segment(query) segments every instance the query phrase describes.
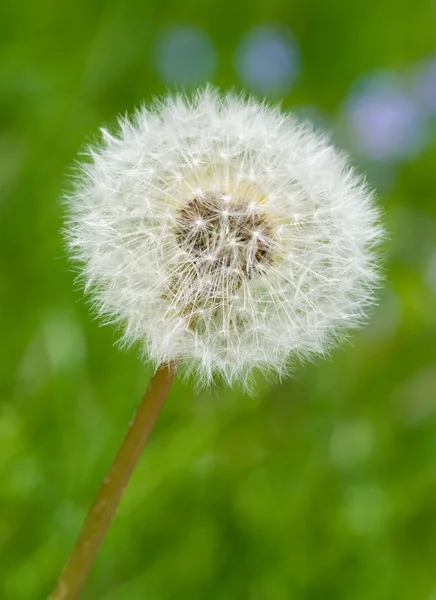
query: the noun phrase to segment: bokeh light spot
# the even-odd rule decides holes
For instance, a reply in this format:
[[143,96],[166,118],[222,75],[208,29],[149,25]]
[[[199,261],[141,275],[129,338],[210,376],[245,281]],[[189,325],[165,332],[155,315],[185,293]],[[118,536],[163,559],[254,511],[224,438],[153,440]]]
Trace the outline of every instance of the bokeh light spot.
[[255,92],[273,96],[286,93],[297,77],[299,70],[299,52],[291,33],[280,27],[264,25],[254,28],[244,36],[236,52],[235,61],[235,67],[240,79],[247,88]]
[[429,258],[424,273],[424,277],[427,284],[431,291],[436,295],[436,250]]
[[373,534],[377,535],[381,533],[388,520],[391,510],[388,500],[383,490],[379,485],[367,483],[350,487],[346,490],[345,501],[343,512],[344,516],[350,530],[357,534]]
[[374,442],[374,433],[372,425],[368,420],[355,420],[353,421],[345,421],[337,423],[332,435],[330,442],[330,457],[334,465],[340,468],[345,468],[354,467],[359,463],[364,462],[370,455],[372,451]]
[[156,66],[161,79],[168,84],[179,84],[186,85],[200,83],[212,78],[217,64],[216,53],[211,40],[207,33],[201,29],[193,26],[178,26],[169,28],[161,32],[156,44],[155,53]]
[[420,64],[415,70],[414,83],[414,90],[417,100],[423,108],[431,114],[436,114],[436,57]]

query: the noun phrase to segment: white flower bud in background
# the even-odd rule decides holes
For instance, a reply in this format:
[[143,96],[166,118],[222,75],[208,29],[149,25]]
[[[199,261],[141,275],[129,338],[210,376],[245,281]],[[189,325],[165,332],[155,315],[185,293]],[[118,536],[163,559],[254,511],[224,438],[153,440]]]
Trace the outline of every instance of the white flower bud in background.
[[84,164],[74,192],[68,199],[69,213],[67,233],[72,253],[83,263],[83,275],[101,315],[122,326],[124,343],[141,342],[146,357],[155,365],[179,361],[202,382],[208,382],[218,373],[230,384],[239,379],[246,382],[254,368],[282,373],[293,359],[325,353],[341,333],[361,322],[373,297],[372,291],[378,279],[375,247],[383,235],[372,195],[361,177],[350,168],[343,154],[336,151],[325,137],[276,108],[246,97],[229,94],[222,96],[209,87],[198,92],[191,100],[179,95],[158,101],[149,109],[141,108],[131,121],[122,118],[115,136],[104,130],[102,146],[90,150],[91,162]]

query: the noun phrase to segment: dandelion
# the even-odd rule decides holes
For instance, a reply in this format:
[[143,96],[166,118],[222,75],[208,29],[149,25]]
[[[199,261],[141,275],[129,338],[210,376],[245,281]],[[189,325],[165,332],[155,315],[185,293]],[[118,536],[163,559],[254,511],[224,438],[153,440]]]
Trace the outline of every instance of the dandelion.
[[69,215],[67,233],[70,249],[82,266],[82,274],[100,315],[121,327],[124,345],[140,342],[144,355],[157,369],[128,435],[134,439],[135,458],[122,445],[120,462],[107,476],[113,491],[103,490],[94,505],[59,586],[53,600],[73,599],[82,582],[173,378],[176,366],[194,373],[198,382],[209,383],[218,375],[229,384],[241,381],[247,385],[254,370],[283,374],[295,358],[306,358],[326,353],[341,336],[364,319],[378,280],[376,247],[382,235],[378,211],[364,179],[350,167],[345,156],[332,146],[326,137],[276,108],[247,97],[230,94],[222,96],[213,88],[205,88],[190,99],[180,95],[157,101],[152,107],[139,110],[132,120],[121,118],[116,132],[102,131],[102,144],[90,150],[90,161],[83,165],[74,193],[68,198]]
[[342,333],[363,320],[378,274],[373,249],[381,234],[371,192],[324,136],[273,107],[234,95],[220,96],[213,88],[200,91],[191,102],[182,96],[171,97],[138,111],[132,122],[123,118],[116,134],[103,131],[103,145],[91,151],[92,162],[83,167],[83,175],[70,202],[69,241],[74,254],[81,260],[88,290],[92,290],[100,314],[122,327],[124,343],[141,342],[144,356],[155,365],[180,362],[200,380],[208,382],[218,373],[229,383],[248,380],[254,369],[283,373],[292,358],[323,354]]

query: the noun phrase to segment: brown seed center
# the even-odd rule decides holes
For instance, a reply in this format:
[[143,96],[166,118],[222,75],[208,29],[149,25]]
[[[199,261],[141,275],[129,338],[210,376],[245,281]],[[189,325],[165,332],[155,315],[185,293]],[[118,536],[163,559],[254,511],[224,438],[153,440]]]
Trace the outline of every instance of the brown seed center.
[[189,200],[179,211],[175,233],[179,246],[188,252],[191,258],[196,260],[201,271],[207,271],[212,275],[220,271],[225,275],[238,279],[244,276],[250,278],[271,263],[274,240],[272,228],[259,206],[250,206],[247,201],[235,200],[226,200],[224,196],[209,192]]

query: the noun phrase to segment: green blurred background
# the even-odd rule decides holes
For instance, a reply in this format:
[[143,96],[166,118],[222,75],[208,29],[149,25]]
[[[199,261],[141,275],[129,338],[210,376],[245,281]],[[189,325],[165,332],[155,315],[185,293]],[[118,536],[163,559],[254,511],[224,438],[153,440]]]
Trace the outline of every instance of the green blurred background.
[[61,197],[74,159],[84,143],[94,140],[100,126],[163,91],[210,80],[223,88],[246,88],[314,119],[350,152],[378,191],[390,237],[385,248],[388,280],[369,323],[328,359],[296,368],[295,375],[279,385],[259,380],[254,398],[226,388],[196,393],[192,382],[177,382],[128,489],[84,591],[83,600],[237,599],[242,600],[436,600],[436,3],[432,0],[367,0],[361,4],[342,0],[199,1],[8,1],[0,9],[0,243],[1,343],[0,452],[0,600],[45,599],[74,541],[86,511],[123,436],[126,426],[151,373],[137,358],[136,350],[119,352],[116,332],[95,322],[65,258],[59,231],[62,221]]

